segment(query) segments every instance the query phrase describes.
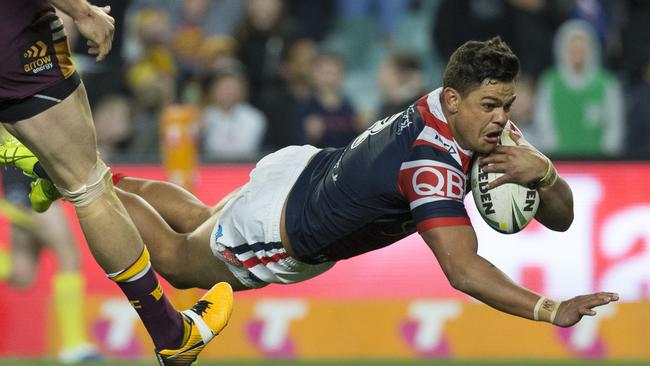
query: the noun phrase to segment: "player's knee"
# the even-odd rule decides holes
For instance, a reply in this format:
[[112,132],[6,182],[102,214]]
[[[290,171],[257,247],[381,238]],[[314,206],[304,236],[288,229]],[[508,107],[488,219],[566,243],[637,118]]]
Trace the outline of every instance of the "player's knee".
[[64,198],[75,206],[80,207],[89,205],[95,201],[104,194],[107,190],[112,188],[111,174],[109,169],[101,159],[98,159],[96,163],[87,176],[81,187],[72,191],[61,187],[56,187]]

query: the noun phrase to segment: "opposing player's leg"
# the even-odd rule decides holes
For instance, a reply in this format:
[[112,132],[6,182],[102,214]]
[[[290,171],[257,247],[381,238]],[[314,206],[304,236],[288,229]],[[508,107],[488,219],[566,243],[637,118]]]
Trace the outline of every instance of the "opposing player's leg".
[[191,193],[183,188],[175,184],[167,182],[129,177],[119,177],[119,179],[114,179],[115,185],[125,191],[135,194],[143,199],[153,207],[153,208],[174,231],[181,233],[188,233],[192,231],[212,216],[214,212],[211,207],[207,206]]
[[140,197],[146,201],[162,218],[174,231],[181,233],[190,233],[221,210],[229,200],[238,192],[240,188],[234,190],[224,197],[214,206],[208,206],[191,193],[183,188],[175,184],[163,181],[151,180],[129,177],[119,175],[117,179],[114,177],[116,187]]
[[[123,190],[118,187],[116,191],[120,199],[124,204],[149,249],[152,263],[157,272],[176,288],[209,288],[218,282],[227,282],[236,290],[246,289],[232,274],[223,262],[214,257],[209,245],[209,236],[218,216],[218,212],[200,225],[191,233],[179,233],[173,230],[153,206],[139,196]],[[185,206],[177,206],[178,212],[183,212]]]

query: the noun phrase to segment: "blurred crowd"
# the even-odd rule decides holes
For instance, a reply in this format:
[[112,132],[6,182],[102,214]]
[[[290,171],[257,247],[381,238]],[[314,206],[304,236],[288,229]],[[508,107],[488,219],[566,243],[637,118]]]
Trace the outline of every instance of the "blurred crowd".
[[181,0],[92,0],[95,5],[111,4],[118,26],[112,52],[106,61],[98,64],[85,55],[85,41],[77,37],[72,26],[67,29],[93,107],[100,149],[106,160],[125,162],[151,162],[160,160],[161,117],[166,109],[176,105],[192,106],[196,111],[201,161],[253,161],[265,153],[292,144],[309,144],[342,147],[377,119],[401,111],[420,96],[440,86],[443,68],[452,51],[467,40],[484,40],[499,34],[521,58],[522,69],[511,117],[522,129],[531,142],[555,158],[601,159],[605,158],[650,159],[650,2],[641,0]]

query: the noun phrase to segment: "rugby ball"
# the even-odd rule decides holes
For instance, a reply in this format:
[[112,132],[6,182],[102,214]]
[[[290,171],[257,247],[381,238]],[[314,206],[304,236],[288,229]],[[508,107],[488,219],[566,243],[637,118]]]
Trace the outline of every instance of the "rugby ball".
[[[474,159],[470,175],[472,193],[475,204],[480,215],[489,226],[500,233],[509,234],[519,232],[532,221],[537,211],[540,202],[537,190],[513,183],[507,183],[490,190],[487,189],[487,184],[502,175],[501,173],[484,173],[480,166],[480,157]],[[505,128],[501,134],[499,144],[507,146],[515,146],[516,144],[510,137],[510,128]]]

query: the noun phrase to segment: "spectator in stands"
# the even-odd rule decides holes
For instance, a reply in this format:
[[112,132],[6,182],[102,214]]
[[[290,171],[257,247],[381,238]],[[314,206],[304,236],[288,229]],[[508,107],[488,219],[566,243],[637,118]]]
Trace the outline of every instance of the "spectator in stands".
[[315,41],[322,41],[330,27],[336,12],[336,3],[331,0],[311,0],[307,1],[301,0],[284,0],[287,15],[295,22],[298,37],[311,39]]
[[595,31],[601,44],[605,45],[608,37],[611,31],[612,23],[612,14],[613,6],[609,0],[582,0],[576,1],[570,12],[570,16],[573,18],[581,19],[590,23]]
[[616,78],[600,65],[600,46],[594,31],[590,24],[581,20],[570,20],[561,26],[555,38],[555,48],[556,66],[548,70],[543,76],[538,91],[538,99],[536,104],[535,121],[536,127],[543,132],[540,136],[541,149],[557,156],[586,157],[597,157],[603,155],[616,155],[621,153],[624,131],[622,91]]
[[144,8],[153,8],[168,11],[171,17],[172,29],[177,30],[182,28],[187,25],[198,25],[201,29],[201,34],[212,35],[225,35],[232,36],[243,12],[243,5],[241,0],[130,0],[131,4],[130,11],[137,12]]
[[650,159],[650,143],[648,143],[650,135],[650,50],[646,49],[647,54],[645,65],[641,70],[636,79],[631,83],[627,97],[629,105],[627,111],[627,127],[626,146],[628,155],[633,158],[640,159]]
[[206,81],[204,95],[206,100],[201,119],[201,133],[202,157],[207,160],[248,160],[257,158],[260,153],[261,145],[267,125],[266,117],[258,110],[247,102],[247,88],[245,78],[240,71],[233,69],[227,71],[223,70]]
[[196,27],[200,28],[201,40],[214,36],[233,36],[238,23],[243,15],[244,9],[244,3],[240,0],[172,0],[168,8],[172,16],[172,28],[176,34],[180,34],[186,30]]
[[112,41],[112,51],[99,63],[95,61],[95,56],[87,54],[86,38],[80,36],[74,21],[71,17],[60,11],[56,13],[63,21],[69,45],[73,54],[75,66],[83,76],[84,83],[91,108],[95,106],[104,96],[117,93],[125,93],[127,89],[124,78],[124,70],[125,56],[122,50],[127,39],[125,18],[132,1],[122,0],[118,1],[112,0],[93,0],[92,4],[99,7],[111,6],[110,14],[115,20],[115,30]]
[[383,100],[377,117],[382,118],[403,111],[415,100],[420,96],[425,94],[423,76],[420,62],[415,54],[404,53],[398,53],[390,56],[383,62],[379,69],[378,76],[378,80]]
[[526,75],[521,75],[517,83],[516,102],[512,104],[509,115],[509,117],[512,121],[516,121],[518,127],[522,132],[528,142],[535,146],[539,145],[540,134],[545,133],[537,129],[533,121],[534,116],[536,93],[536,84],[533,79]]
[[553,38],[559,26],[568,19],[568,14],[571,9],[571,2],[560,0],[508,0],[509,4],[512,8],[512,19],[507,19],[514,25],[514,50],[519,55],[521,63],[521,74],[531,78],[536,81],[544,71],[553,65]]
[[345,74],[345,68],[340,58],[332,54],[324,54],[319,56],[314,65],[311,73],[314,93],[310,98],[299,107],[298,116],[299,126],[291,131],[297,131],[302,133],[302,142],[319,147],[341,147],[346,145],[360,132],[365,128],[360,122],[350,101],[342,92],[342,84]]
[[[196,91],[200,89],[200,81],[203,76],[210,72],[212,57],[215,49],[223,48],[224,43],[234,43],[232,39],[237,25],[243,13],[243,3],[239,0],[134,0],[130,8],[131,19],[136,18],[139,13],[146,9],[154,10],[166,14],[168,26],[165,45],[170,50],[176,65],[175,82],[178,95],[174,96],[177,101],[195,103],[199,102]],[[137,42],[131,41],[129,47],[131,58],[140,53],[143,46]]]
[[207,62],[206,53],[211,52],[213,47],[219,47],[223,37],[230,37],[243,12],[242,2],[237,0],[184,0],[175,2],[176,5],[171,7],[170,12],[171,28],[172,32],[170,45],[179,68],[177,83],[181,101],[187,101],[186,88],[196,82],[209,66]]
[[265,103],[264,98],[273,93],[282,82],[281,77],[281,67],[282,55],[286,46],[295,36],[295,26],[285,14],[282,0],[247,0],[245,14],[236,31],[236,39],[239,46],[238,58],[242,61],[246,68],[250,86],[250,99],[252,104],[259,108]]
[[201,52],[201,56],[206,67],[204,71],[208,74],[212,74],[221,70],[230,68],[241,63],[236,58],[238,46],[235,39],[233,37],[225,36],[215,36],[203,45]]
[[650,14],[650,1],[640,0],[625,0],[627,1],[615,2],[618,5],[623,5],[623,10],[624,18],[621,22],[621,36],[622,52],[621,69],[627,78],[637,79],[640,71],[645,68],[647,62],[648,50],[650,43],[650,28],[649,24]]
[[168,45],[169,38],[171,31],[168,13],[152,8],[143,8],[135,17],[136,29],[139,43],[143,49],[139,57],[133,60],[127,71],[127,83],[134,96],[134,139],[131,152],[143,158],[158,156],[159,152],[159,117],[162,109],[175,100],[176,90],[175,78],[177,74],[177,67],[172,53]]
[[201,48],[198,53],[197,58],[200,63],[200,67],[195,69],[191,74],[187,74],[184,80],[178,82],[184,82],[183,89],[179,91],[180,95],[177,97],[177,101],[186,104],[200,104],[203,99],[203,86],[205,79],[224,70],[228,70],[233,67],[241,67],[241,62],[236,57],[238,46],[235,39],[229,36],[212,36],[202,44]]
[[[448,60],[454,50],[466,41],[474,39],[486,39],[498,35],[509,44],[515,46],[515,30],[513,20],[513,8],[506,1],[498,0],[442,0],[439,6],[433,26],[431,39],[434,43],[434,47],[443,60]],[[462,24],[458,23],[462,18]]]
[[[486,39],[498,35],[510,44],[521,60],[521,74],[536,79],[544,69],[552,65],[552,38],[557,28],[567,17],[570,7],[566,2],[554,0],[442,0],[434,24],[433,35],[434,47],[444,60],[448,59],[455,48],[467,41],[473,39]],[[458,19],[464,20],[459,24]]]
[[96,105],[93,112],[97,141],[98,150],[104,161],[110,162],[128,159],[127,156],[131,142],[133,138],[133,132],[132,109],[129,99],[122,95],[114,94],[103,97]]
[[339,15],[343,20],[354,21],[359,18],[363,18],[378,19],[381,33],[385,41],[390,44],[399,22],[402,17],[406,12],[411,4],[412,0],[338,0]]
[[281,71],[282,80],[274,90],[270,90],[262,99],[262,104],[260,108],[268,118],[269,124],[264,145],[266,150],[273,151],[293,144],[302,143],[302,139],[296,136],[300,134],[288,132],[298,125],[297,108],[311,97],[312,93],[311,80],[311,71],[318,56],[318,45],[312,40],[303,38],[295,41],[288,45],[283,53]]

